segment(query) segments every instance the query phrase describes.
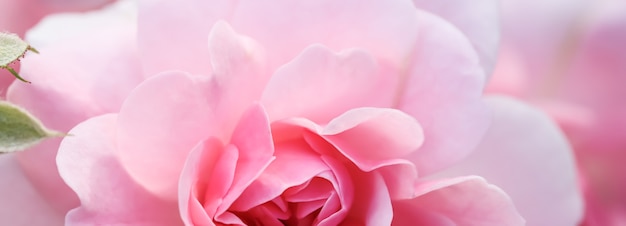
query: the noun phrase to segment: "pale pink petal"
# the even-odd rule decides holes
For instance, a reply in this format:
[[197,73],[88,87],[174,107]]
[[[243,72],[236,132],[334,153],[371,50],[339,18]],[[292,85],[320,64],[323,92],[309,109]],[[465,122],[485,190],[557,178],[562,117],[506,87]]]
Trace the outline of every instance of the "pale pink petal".
[[458,161],[468,154],[478,143],[489,125],[490,117],[488,110],[480,98],[485,80],[485,74],[480,64],[479,59],[471,45],[463,35],[448,23],[433,15],[423,12],[418,12],[420,31],[411,61],[413,65],[405,78],[403,92],[399,98],[398,108],[415,117],[423,128],[425,140],[421,149],[410,157],[422,175],[429,174],[446,167]]
[[215,120],[213,108],[219,97],[219,93],[212,92],[210,79],[205,76],[193,76],[180,72],[169,72],[155,76],[139,85],[127,98],[120,111],[118,121],[118,146],[120,150],[119,156],[122,164],[127,170],[129,174],[149,191],[161,196],[174,200],[177,195],[178,179],[188,154],[197,143],[211,136],[223,136],[224,134],[218,132],[221,128]]
[[480,1],[466,0],[441,0],[437,1],[421,0],[412,0],[417,8],[430,12],[443,18],[458,28],[469,40],[477,52],[480,58],[480,63],[489,76],[495,65],[498,51],[500,35],[499,27],[500,13],[499,2],[495,0],[484,0]]
[[[136,2],[132,0],[118,0],[111,4],[107,5],[99,9],[85,12],[67,12],[51,14],[45,17],[27,32],[25,39],[30,45],[38,49],[44,48],[50,45],[66,42],[67,39],[74,39],[77,37],[96,32],[100,32],[104,29],[113,28],[119,29],[123,27],[128,28],[127,32],[131,33],[136,33],[137,15]],[[37,2],[43,0],[33,0]],[[58,0],[62,2],[68,0]]]
[[481,144],[477,147],[475,152],[466,159],[453,167],[444,171],[441,176],[446,177],[473,174],[480,175],[504,190],[511,197],[520,213],[527,221],[529,225],[576,225],[580,221],[582,213],[582,198],[578,186],[577,175],[572,151],[564,137],[553,122],[544,114],[509,98],[501,97],[489,97],[488,102],[494,110],[494,122]]
[[[40,48],[40,54],[32,54],[22,60],[21,75],[33,82],[32,84],[17,82],[10,86],[7,95],[8,100],[25,108],[44,123],[49,128],[57,131],[66,132],[83,120],[97,115],[118,111],[124,98],[143,78],[139,68],[133,35],[123,28],[103,28],[102,30],[83,36],[73,38],[49,47]],[[58,175],[55,160],[56,154],[61,138],[54,138],[45,141],[29,150],[18,154],[18,158],[24,169],[26,174],[45,197],[59,209],[65,211],[76,206],[78,201],[73,193],[63,182]],[[87,46],[90,51],[84,51]]]
[[320,134],[342,152],[357,165],[362,162],[366,162],[400,158],[418,150],[424,140],[423,132],[419,123],[412,117],[396,109],[384,108],[357,108],[348,111],[330,121],[323,129]]
[[393,74],[386,74],[384,69],[379,66],[371,55],[361,50],[349,50],[339,53],[335,53],[323,46],[315,45],[304,50],[299,56],[289,63],[278,69],[269,82],[262,97],[262,102],[267,108],[272,121],[293,117],[303,117],[321,124],[326,123],[331,119],[352,108],[363,106],[387,107],[391,104],[397,80]]
[[376,56],[396,66],[404,66],[418,31],[411,2],[401,0],[379,1],[360,1],[356,0],[340,1],[331,0],[296,2],[287,0],[275,1],[270,4],[258,1],[249,0],[239,2],[229,21],[237,30],[254,38],[265,46],[277,47],[272,50],[272,65],[278,66],[286,63],[297,56],[304,49],[313,43],[319,43],[326,46],[335,51],[351,48],[361,48],[366,49]]
[[414,180],[418,177],[414,164],[402,158],[419,150],[424,138],[422,129],[415,119],[395,109],[358,108],[351,110],[332,120],[320,133],[324,140],[315,142],[315,138],[311,136],[305,136],[310,144],[324,142],[328,142],[359,168],[365,172],[376,171],[382,176],[385,181],[391,197],[395,199],[412,197]]
[[[511,199],[501,190],[497,187],[487,183],[483,178],[472,176],[467,177],[462,177],[429,181],[425,181],[416,185],[417,193],[418,197],[410,200],[397,200],[393,202],[394,214],[393,225],[415,225],[416,222],[425,223],[429,225],[456,225],[479,226],[524,225],[524,219],[518,213]],[[413,215],[411,210],[415,210],[417,214]]]
[[211,60],[210,65],[212,69],[211,77],[213,80],[215,92],[220,92],[219,102],[220,106],[219,118],[228,126],[227,131],[231,131],[237,123],[241,114],[253,104],[259,101],[262,93],[272,74],[267,70],[265,60],[265,50],[261,48],[258,44],[249,38],[238,34],[231,28],[229,24],[223,21],[218,21],[213,27],[209,35],[208,42],[209,51],[211,55]]
[[[215,22],[230,15],[236,3],[228,0],[205,1],[201,0],[182,0],[178,1],[160,0],[140,0],[139,5],[138,41],[145,74],[154,74],[168,70],[182,70],[194,74],[200,74],[209,75],[211,71],[209,52],[207,46],[207,41],[212,27]],[[167,32],[163,32],[163,27],[167,27]]]
[[2,200],[2,205],[0,205],[0,225],[63,225],[65,213],[54,208],[50,204],[39,192],[24,173],[16,158],[15,154],[2,154],[0,157],[0,178],[2,181],[2,186],[0,186],[0,200]]
[[121,165],[116,155],[118,152],[116,144],[116,115],[106,115],[92,118],[80,124],[69,132],[74,135],[66,138],[61,144],[57,160],[60,174],[68,185],[77,193],[81,201],[81,206],[69,212],[65,221],[69,225],[100,224],[117,224],[121,223],[132,224],[168,225],[181,224],[177,210],[176,202],[160,199],[145,191],[143,187],[132,180]]

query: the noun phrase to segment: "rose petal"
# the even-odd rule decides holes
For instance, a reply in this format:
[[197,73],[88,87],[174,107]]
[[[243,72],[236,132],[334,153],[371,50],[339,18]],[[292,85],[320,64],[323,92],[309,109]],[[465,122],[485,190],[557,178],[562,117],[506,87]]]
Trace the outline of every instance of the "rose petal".
[[[215,138],[210,138],[199,144],[190,152],[181,174],[178,192],[178,201],[180,209],[181,218],[186,225],[214,225],[212,217],[217,209],[218,202],[205,203],[206,200],[210,200],[214,197],[220,197],[225,194],[232,181],[232,172],[224,173],[220,171],[216,171],[213,169],[219,169],[223,170],[227,167],[218,167],[216,163],[229,164],[229,161],[222,161],[223,146],[219,140]],[[213,190],[206,190],[203,195],[203,190],[207,189],[208,185],[212,186]],[[213,176],[221,176],[223,177],[216,179]],[[221,183],[210,183],[218,180]]]
[[[131,30],[134,35],[137,23],[136,2],[131,0],[118,0],[97,10],[82,12],[67,12],[48,15],[33,27],[29,29],[25,37],[29,44],[39,50],[58,43],[62,43],[69,39],[74,39],[81,36],[95,32],[101,32],[103,28],[107,29],[112,28],[127,28],[130,34]],[[52,1],[59,1],[64,3],[56,3],[63,5],[72,2],[80,2],[77,0],[49,0]],[[37,1],[36,5],[41,6],[40,2],[47,0],[24,0],[27,1]],[[101,0],[112,2],[111,0]],[[81,46],[83,51],[85,46]],[[32,6],[29,8],[37,8]]]
[[272,121],[283,119],[289,117],[303,117],[318,123],[324,123],[344,112],[355,107],[366,106],[391,106],[393,90],[397,82],[394,76],[384,73],[371,55],[360,50],[349,50],[336,54],[325,47],[316,44],[306,49],[296,58],[291,62],[278,69],[269,82],[262,96],[262,102],[267,108]]
[[511,99],[503,97],[489,97],[487,102],[494,108],[495,116],[493,125],[489,130],[481,144],[477,147],[475,152],[466,159],[453,167],[444,171],[441,176],[465,175],[472,174],[481,175],[504,190],[513,200],[520,213],[527,221],[529,225],[576,225],[582,217],[582,199],[578,186],[576,171],[571,149],[567,142],[554,123],[542,113]]
[[263,108],[259,105],[253,105],[244,115],[234,131],[231,142],[237,148],[239,152],[233,183],[227,194],[223,199],[224,204],[218,208],[218,213],[226,211],[225,207],[236,200],[241,194],[255,179],[261,175],[264,170],[274,159],[274,146],[267,116]]
[[2,154],[0,157],[0,178],[2,181],[2,186],[0,186],[0,198],[2,201],[2,205],[0,205],[0,224],[5,225],[63,225],[64,219],[64,212],[59,211],[52,207],[48,201],[40,194],[24,173],[17,161],[15,154]]
[[[214,23],[220,18],[224,18],[232,12],[235,2],[229,1],[213,1],[183,0],[174,2],[166,0],[141,0],[139,4],[138,42],[145,73],[150,75],[169,70],[182,70],[194,74],[200,74],[209,75],[211,71],[209,64],[211,60],[207,46],[207,39]],[[167,27],[168,32],[162,32],[163,27]]]
[[319,43],[335,51],[352,48],[361,48],[366,49],[376,56],[396,66],[406,65],[405,58],[409,55],[417,33],[414,11],[411,2],[399,0],[379,1],[361,1],[357,0],[339,1],[328,0],[318,1],[295,2],[287,0],[275,1],[270,4],[253,0],[251,1],[239,1],[229,20],[236,29],[260,42],[264,46],[273,46],[271,64],[276,67],[284,64],[296,57],[304,49],[313,43]]
[[69,212],[66,218],[66,223],[70,225],[75,224],[80,225],[87,224],[110,224],[124,222],[130,224],[137,223],[155,225],[169,225],[180,224],[180,218],[176,210],[177,206],[175,202],[167,201],[156,197],[145,191],[143,187],[131,179],[120,164],[116,155],[118,151],[116,145],[116,115],[105,115],[92,118],[80,124],[69,132],[74,135],[64,139],[60,146],[57,160],[59,167],[59,172],[68,185],[77,193],[81,201],[81,206]]
[[220,108],[215,110],[222,110],[219,114],[222,120],[229,127],[234,128],[243,112],[252,105],[260,100],[263,90],[271,77],[271,73],[267,71],[264,50],[255,42],[249,38],[238,34],[225,21],[218,21],[213,27],[208,39],[209,50],[211,57],[211,61],[212,75],[214,92],[220,93],[219,100]]
[[[393,202],[394,212],[393,225],[413,225],[416,223],[420,223],[428,225],[449,225],[454,222],[452,225],[498,226],[503,225],[524,225],[524,220],[517,212],[510,198],[501,190],[495,186],[488,184],[483,178],[472,176],[467,177],[463,177],[430,181],[424,181],[416,186],[418,197],[410,200],[398,200]],[[416,210],[417,214],[413,214],[411,210]]]
[[497,58],[500,35],[499,29],[500,13],[499,2],[494,0],[483,1],[459,0],[434,1],[420,0],[412,0],[417,8],[433,13],[443,18],[457,27],[470,41],[478,54],[480,58],[480,63],[488,76],[494,67]]
[[[56,131],[67,132],[74,126],[87,118],[106,113],[115,112],[119,110],[123,100],[138,83],[144,79],[140,71],[134,41],[134,35],[125,28],[106,28],[92,33],[66,40],[53,46],[41,48],[41,54],[34,54],[22,60],[21,74],[31,80],[33,84],[15,83],[10,86],[7,95],[8,100],[25,108],[44,123],[49,128]],[[55,160],[57,150],[61,139],[49,139],[29,150],[18,154],[18,158],[26,173],[45,198],[62,211],[66,211],[78,205],[78,200],[58,175]],[[85,47],[89,47],[89,51],[85,51]]]
[[345,154],[349,158],[358,165],[363,162],[400,158],[418,150],[424,140],[423,132],[419,123],[412,117],[396,109],[382,108],[356,108],[348,111],[330,121],[319,134],[326,139]]
[[[360,169],[366,172],[377,171],[385,181],[391,197],[395,199],[412,197],[414,180],[417,179],[417,172],[413,163],[406,161],[404,157],[418,150],[424,139],[422,130],[418,122],[413,118],[400,111],[393,109],[360,108],[351,110],[332,120],[320,133],[322,137]],[[311,145],[322,142],[310,136],[304,136]]]
[[364,174],[360,174],[352,174],[352,179],[357,186],[355,186],[354,195],[354,202],[348,216],[342,223],[349,225],[390,225],[394,214],[391,200],[384,180],[378,173]]
[[[119,156],[121,162],[133,178],[151,192],[163,197],[167,197],[174,200],[177,192],[178,181],[174,178],[178,178],[188,154],[197,143],[211,136],[222,138],[225,134],[217,132],[221,129],[219,123],[215,121],[214,107],[220,93],[212,93],[210,80],[204,76],[193,76],[178,72],[169,72],[154,77],[139,85],[128,97],[121,108],[118,119],[118,146],[120,150]],[[146,158],[147,153],[151,158]]]
[[305,142],[299,141],[294,141],[290,142],[284,142],[277,144],[275,153],[276,159],[262,173],[241,195],[239,199],[235,201],[232,206],[233,210],[244,211],[261,204],[269,201],[277,197],[288,188],[300,185],[306,182],[315,176],[329,170],[328,166],[308,146]]
[[410,157],[413,161],[422,175],[429,174],[457,162],[472,151],[488,127],[490,116],[488,110],[480,98],[484,82],[485,75],[478,58],[472,46],[462,34],[448,23],[433,15],[419,11],[418,16],[420,24],[420,35],[414,49],[413,66],[409,71],[406,80],[403,94],[399,98],[398,108],[411,115],[419,121],[424,131],[424,143],[420,151],[415,153]]

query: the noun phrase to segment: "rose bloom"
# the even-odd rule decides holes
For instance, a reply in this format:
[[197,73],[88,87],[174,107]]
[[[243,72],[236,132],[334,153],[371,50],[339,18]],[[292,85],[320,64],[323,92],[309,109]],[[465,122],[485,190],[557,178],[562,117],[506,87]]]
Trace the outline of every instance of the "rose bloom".
[[[546,1],[520,1],[510,0],[504,2],[504,22],[503,50],[493,79],[487,90],[491,93],[504,93],[515,96],[544,109],[556,120],[567,136],[575,151],[581,179],[581,187],[585,193],[586,211],[584,222],[580,225],[626,225],[626,169],[622,161],[626,155],[626,116],[626,93],[623,87],[626,82],[626,49],[623,44],[626,39],[626,4],[622,1],[562,1],[558,0]],[[527,18],[532,18],[543,22],[529,26]]]
[[[538,111],[506,97],[482,97],[487,71],[491,71],[497,42],[497,4],[485,3],[471,7],[463,0],[456,6],[418,1],[316,1],[259,3],[255,1],[228,3],[208,1],[139,1],[137,23],[123,12],[131,2],[124,2],[86,17],[51,18],[28,37],[42,52],[24,59],[21,74],[34,84],[12,83],[6,99],[29,110],[50,128],[72,134],[64,139],[51,139],[26,152],[0,155],[1,172],[12,181],[2,188],[3,201],[0,219],[8,224],[37,225],[65,224],[198,225],[293,225],[524,225],[574,225],[580,220],[582,207],[569,146],[554,124]],[[108,21],[107,26],[82,26],[68,36],[49,39],[44,36],[73,18],[88,24],[94,21]]]

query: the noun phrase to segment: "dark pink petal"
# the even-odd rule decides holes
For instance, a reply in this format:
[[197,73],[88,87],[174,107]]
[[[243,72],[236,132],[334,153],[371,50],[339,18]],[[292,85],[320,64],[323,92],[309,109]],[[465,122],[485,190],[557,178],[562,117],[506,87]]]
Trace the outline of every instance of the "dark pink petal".
[[331,119],[352,108],[364,106],[374,106],[387,107],[391,105],[395,87],[397,82],[396,77],[388,74],[379,66],[371,55],[361,50],[353,49],[338,53],[334,53],[326,47],[314,44],[306,49],[292,61],[277,70],[271,79],[262,96],[262,102],[267,108],[272,121],[293,117],[303,117],[321,124],[326,123]]
[[410,157],[413,161],[422,175],[429,174],[446,167],[464,158],[478,143],[489,125],[490,119],[488,110],[480,98],[482,92],[485,76],[478,57],[474,49],[461,32],[446,22],[437,17],[427,13],[418,11],[420,34],[414,47],[414,54],[411,60],[412,64],[404,81],[403,93],[399,98],[398,108],[415,117],[423,128],[425,140],[421,149]]
[[520,213],[527,221],[529,225],[576,225],[580,221],[582,213],[582,200],[581,193],[578,187],[577,175],[572,151],[563,135],[558,128],[545,114],[511,99],[503,97],[489,97],[488,102],[494,109],[494,122],[481,144],[477,147],[475,152],[465,160],[445,171],[440,176],[444,177],[474,174],[482,176],[505,191],[511,197]]
[[272,155],[274,151],[268,121],[263,109],[258,105],[254,105],[245,113],[233,134],[231,143],[223,148],[218,139],[211,138],[196,146],[189,156],[182,173],[179,194],[179,203],[182,207],[181,212],[184,221],[188,223],[201,224],[216,221],[224,223],[224,220],[229,221],[229,213],[225,213],[236,200],[241,200],[240,195],[264,170],[272,159]]
[[57,160],[60,174],[68,185],[77,193],[81,201],[81,206],[69,212],[66,218],[66,224],[71,225],[98,224],[106,225],[123,223],[128,224],[173,225],[181,223],[176,210],[177,206],[175,202],[161,199],[152,195],[130,177],[124,169],[117,158],[118,150],[116,144],[116,115],[105,115],[92,118],[80,124],[69,132],[74,135],[66,138],[61,144]]
[[390,225],[394,214],[391,200],[385,181],[378,173],[374,172],[375,173],[365,174],[361,173],[357,174],[353,174],[351,179],[355,185],[353,193],[354,201],[347,217],[342,224],[349,225]]
[[[445,225],[457,225],[478,226],[525,225],[524,219],[518,214],[512,201],[504,192],[497,187],[489,184],[483,179],[479,177],[472,176],[468,177],[463,177],[430,181],[425,181],[416,185],[417,195],[419,197],[408,200],[399,200],[393,202],[394,214],[393,225],[413,225],[417,222],[426,223],[429,225],[434,225],[434,223]],[[412,214],[412,210],[414,209],[417,214]]]
[[198,145],[190,152],[181,174],[178,192],[178,201],[181,218],[185,224],[204,225],[214,225],[212,218],[215,214],[217,207],[220,203],[218,198],[223,197],[232,183],[232,178],[234,170],[234,161],[229,161],[227,153],[232,151],[225,151],[222,142],[215,138],[209,138]]
[[437,1],[419,0],[412,0],[417,8],[433,13],[443,18],[458,28],[469,40],[480,57],[480,63],[489,76],[496,62],[500,38],[500,32],[499,28],[500,22],[500,13],[499,2],[494,0],[481,1],[463,0],[441,0]]
[[17,161],[15,154],[2,154],[0,157],[0,178],[2,181],[2,186],[0,186],[0,198],[2,201],[2,205],[0,205],[0,225],[63,225],[65,212],[58,210],[51,206],[48,200],[43,197],[30,181]]
[[233,210],[240,211],[244,211],[261,204],[269,201],[277,197],[288,188],[303,184],[317,175],[329,170],[328,166],[321,160],[319,156],[308,147],[306,143],[301,142],[285,142],[277,144],[275,154],[276,158],[250,186],[248,186],[239,199],[232,206]]

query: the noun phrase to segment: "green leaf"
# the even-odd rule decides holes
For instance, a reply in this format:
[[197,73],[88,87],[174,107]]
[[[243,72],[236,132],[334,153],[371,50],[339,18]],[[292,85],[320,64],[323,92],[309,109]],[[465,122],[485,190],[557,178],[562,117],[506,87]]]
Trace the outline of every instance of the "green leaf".
[[19,151],[24,150],[34,145],[47,138],[65,136],[65,134],[46,129],[40,121],[23,109],[6,101],[0,101],[0,153]]
[[20,39],[18,35],[9,33],[4,33],[0,32],[0,68],[7,70],[20,80],[29,83],[31,83],[23,78],[9,65],[17,61],[24,56],[26,52],[30,50],[35,53],[39,52],[27,43],[21,39]]

